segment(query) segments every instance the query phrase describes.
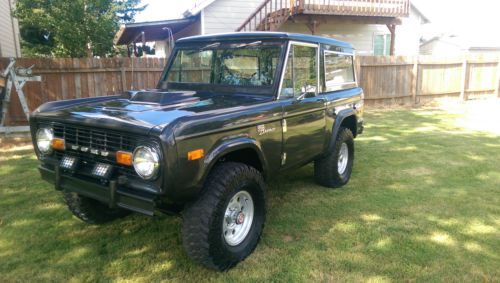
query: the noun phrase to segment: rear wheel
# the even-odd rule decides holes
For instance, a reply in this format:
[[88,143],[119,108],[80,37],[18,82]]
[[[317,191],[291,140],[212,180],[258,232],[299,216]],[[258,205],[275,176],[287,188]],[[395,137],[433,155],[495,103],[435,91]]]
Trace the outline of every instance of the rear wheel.
[[354,138],[352,132],[346,128],[340,128],[333,147],[328,151],[326,155],[315,161],[314,166],[314,170],[316,182],[320,185],[333,188],[337,188],[347,184],[351,176],[354,158]]
[[90,224],[102,224],[113,221],[113,220],[124,217],[132,212],[119,208],[111,209],[105,204],[98,201],[78,194],[73,192],[64,192],[64,198],[69,209],[74,215],[83,221]]
[[203,193],[198,200],[187,207],[183,213],[183,244],[188,255],[198,262],[209,268],[217,270],[227,270],[246,258],[256,247],[260,239],[265,219],[265,200],[264,191],[265,187],[263,178],[259,171],[254,168],[244,164],[232,162],[226,162],[215,167],[208,177]]

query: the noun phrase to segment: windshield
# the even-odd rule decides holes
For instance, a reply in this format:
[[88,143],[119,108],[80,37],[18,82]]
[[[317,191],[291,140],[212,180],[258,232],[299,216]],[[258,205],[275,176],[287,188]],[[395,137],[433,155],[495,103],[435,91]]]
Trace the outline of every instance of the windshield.
[[250,43],[229,44],[213,43],[196,48],[180,48],[175,54],[172,65],[166,77],[169,85],[173,84],[177,87],[182,84],[205,84],[248,87],[270,87],[274,84],[276,77],[276,71],[281,51],[282,43],[263,43],[258,41]]

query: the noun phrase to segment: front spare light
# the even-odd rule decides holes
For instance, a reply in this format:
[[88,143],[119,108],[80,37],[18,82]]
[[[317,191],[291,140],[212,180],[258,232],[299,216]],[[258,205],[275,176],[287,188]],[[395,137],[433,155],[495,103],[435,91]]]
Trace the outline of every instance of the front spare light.
[[36,142],[38,150],[43,154],[48,154],[52,152],[51,144],[54,137],[53,130],[50,128],[42,128],[38,130],[36,134]]
[[133,165],[136,172],[141,178],[146,179],[151,179],[157,176],[160,165],[159,161],[160,157],[156,149],[146,146],[140,146],[135,149],[133,156]]

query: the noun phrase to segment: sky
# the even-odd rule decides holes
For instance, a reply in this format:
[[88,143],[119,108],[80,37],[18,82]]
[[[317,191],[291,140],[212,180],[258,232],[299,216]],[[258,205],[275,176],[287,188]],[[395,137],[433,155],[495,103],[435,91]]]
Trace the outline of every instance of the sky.
[[[491,41],[500,42],[500,17],[498,13],[500,10],[500,1],[496,0],[432,0],[412,0],[412,3],[426,15],[431,20],[432,24],[427,27],[425,31],[424,37],[428,38],[443,33],[454,33],[469,38],[477,39],[481,41]],[[196,0],[142,0],[142,4],[148,4],[146,10],[136,16],[136,22],[160,20],[181,18],[184,11],[194,6]],[[198,0],[199,3],[204,0]]]

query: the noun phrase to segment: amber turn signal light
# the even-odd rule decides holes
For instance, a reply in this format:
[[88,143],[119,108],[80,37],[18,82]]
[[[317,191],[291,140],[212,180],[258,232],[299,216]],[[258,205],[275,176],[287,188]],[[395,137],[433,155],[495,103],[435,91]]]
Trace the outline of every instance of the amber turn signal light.
[[188,152],[188,160],[191,161],[203,158],[204,156],[204,150],[202,149],[198,149],[196,150],[195,150]]
[[133,164],[133,154],[130,152],[121,151],[117,151],[116,154],[116,161],[119,165],[120,164],[128,166],[132,166]]
[[58,150],[65,150],[65,140],[60,138],[53,138],[51,142],[51,145],[53,149]]

